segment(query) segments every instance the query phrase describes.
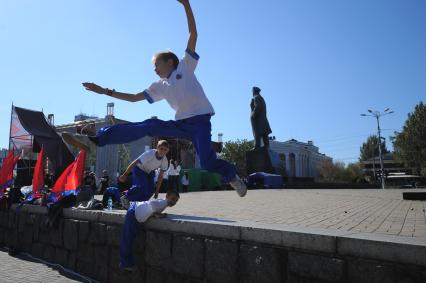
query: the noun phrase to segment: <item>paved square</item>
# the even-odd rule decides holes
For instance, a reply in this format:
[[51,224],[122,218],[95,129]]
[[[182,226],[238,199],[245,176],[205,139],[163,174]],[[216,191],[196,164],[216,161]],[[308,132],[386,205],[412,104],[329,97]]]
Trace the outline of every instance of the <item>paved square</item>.
[[21,254],[16,257],[9,256],[5,249],[0,248],[0,282],[5,283],[25,283],[29,282],[34,283],[67,283],[88,282],[78,278],[70,279],[76,276],[62,274],[57,270],[46,265],[33,260]]
[[181,199],[175,207],[168,208],[166,212],[173,214],[240,221],[240,220],[274,224],[286,224],[304,227],[335,229],[346,231],[375,233],[402,236],[426,238],[426,201],[411,201],[402,199],[402,192],[409,191],[426,192],[424,189],[408,190],[395,189],[377,190],[354,189],[350,190],[300,190],[284,189],[282,190],[250,190],[245,198],[240,198],[234,191],[194,192],[181,194]]

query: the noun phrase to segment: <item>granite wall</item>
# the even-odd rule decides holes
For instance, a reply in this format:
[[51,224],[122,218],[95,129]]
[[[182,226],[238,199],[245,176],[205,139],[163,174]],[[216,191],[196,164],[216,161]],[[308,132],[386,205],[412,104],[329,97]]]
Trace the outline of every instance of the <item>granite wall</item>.
[[17,214],[14,207],[8,211],[0,211],[0,243],[28,253],[50,262],[57,263],[101,282],[152,282],[193,283],[200,282],[225,283],[237,282],[246,283],[301,282],[305,283],[336,282],[426,282],[426,240],[385,237],[381,239],[371,235],[343,233],[290,227],[226,221],[217,219],[183,216],[171,216],[167,219],[153,219],[140,226],[137,240],[134,247],[137,267],[134,273],[119,271],[119,244],[124,217],[124,212],[81,211],[70,209],[65,210],[57,228],[47,228],[45,224],[46,218],[46,211],[44,207],[26,206]]

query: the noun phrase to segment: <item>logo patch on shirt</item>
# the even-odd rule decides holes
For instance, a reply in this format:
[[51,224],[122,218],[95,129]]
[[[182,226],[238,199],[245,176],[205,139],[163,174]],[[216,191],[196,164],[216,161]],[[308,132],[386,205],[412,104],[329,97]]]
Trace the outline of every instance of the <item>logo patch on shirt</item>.
[[179,80],[183,77],[182,76],[181,74],[177,74],[176,77],[177,80]]

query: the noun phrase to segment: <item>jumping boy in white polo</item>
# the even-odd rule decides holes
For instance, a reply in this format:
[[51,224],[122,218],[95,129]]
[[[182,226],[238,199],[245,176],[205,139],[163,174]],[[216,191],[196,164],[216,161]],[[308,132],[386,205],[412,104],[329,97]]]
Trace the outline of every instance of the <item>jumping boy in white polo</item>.
[[199,56],[195,51],[197,39],[196,24],[190,4],[188,0],[178,0],[183,6],[185,10],[190,34],[185,54],[180,61],[173,52],[162,52],[155,55],[153,59],[156,74],[161,78],[155,82],[146,90],[136,94],[122,93],[107,88],[103,88],[93,83],[82,83],[87,90],[106,95],[119,99],[134,102],[144,100],[152,103],[165,99],[176,112],[175,120],[165,121],[158,119],[149,119],[142,122],[121,124],[103,128],[98,132],[96,137],[88,138],[99,146],[127,143],[146,136],[172,136],[192,141],[200,158],[201,168],[220,174],[224,183],[229,183],[237,192],[242,197],[246,195],[247,189],[244,183],[236,173],[235,166],[224,160],[217,158],[216,154],[211,147],[211,125],[210,120],[215,111],[206,96],[201,85],[194,74],[198,62]]

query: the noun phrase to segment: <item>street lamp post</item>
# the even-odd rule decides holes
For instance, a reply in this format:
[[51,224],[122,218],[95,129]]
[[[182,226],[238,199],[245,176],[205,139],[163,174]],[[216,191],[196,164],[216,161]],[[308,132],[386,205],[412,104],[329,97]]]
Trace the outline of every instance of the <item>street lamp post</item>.
[[[394,113],[394,111],[390,111],[389,107],[385,109],[383,113],[382,113],[378,111],[373,111],[369,109],[368,112],[371,114],[361,114],[361,116],[368,116],[375,117],[377,122],[378,138],[379,144],[378,142],[379,150],[379,155],[381,172],[380,176],[382,189],[385,189],[385,181],[384,170],[383,157],[381,145],[382,138],[381,136],[380,123],[379,118],[382,116],[388,115]],[[374,163],[374,158],[373,161]]]

